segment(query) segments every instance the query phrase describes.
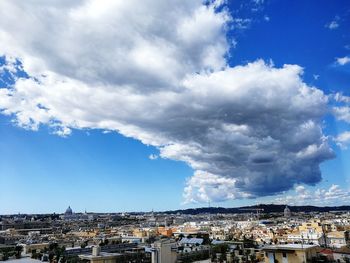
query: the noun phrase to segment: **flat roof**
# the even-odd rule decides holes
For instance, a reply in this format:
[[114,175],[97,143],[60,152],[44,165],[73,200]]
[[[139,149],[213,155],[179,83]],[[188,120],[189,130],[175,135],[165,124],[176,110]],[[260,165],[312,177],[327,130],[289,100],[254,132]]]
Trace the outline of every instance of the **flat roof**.
[[117,257],[121,255],[120,253],[115,253],[99,252],[101,253],[97,256],[91,255],[93,254],[85,255],[79,255],[80,258],[85,259],[91,260],[92,259],[102,259],[113,258]]
[[29,257],[23,257],[19,259],[11,259],[6,262],[17,263],[39,263],[42,261],[35,259],[33,259]]
[[262,249],[266,250],[300,250],[313,248],[318,247],[317,245],[301,244],[285,244],[281,245],[275,245],[267,246]]

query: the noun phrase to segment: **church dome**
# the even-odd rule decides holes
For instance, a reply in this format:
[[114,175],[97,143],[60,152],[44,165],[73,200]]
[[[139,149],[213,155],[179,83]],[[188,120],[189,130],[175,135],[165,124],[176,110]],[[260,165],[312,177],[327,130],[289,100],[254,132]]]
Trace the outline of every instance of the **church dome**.
[[73,212],[70,206],[66,209],[65,214],[68,215],[72,215],[73,213]]
[[290,217],[291,216],[291,212],[288,206],[286,206],[284,210],[284,217]]

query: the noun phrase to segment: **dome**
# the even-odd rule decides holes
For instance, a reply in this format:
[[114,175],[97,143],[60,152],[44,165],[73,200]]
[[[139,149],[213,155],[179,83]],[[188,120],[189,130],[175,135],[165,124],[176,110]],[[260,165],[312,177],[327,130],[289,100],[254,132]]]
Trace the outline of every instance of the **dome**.
[[290,217],[291,216],[291,212],[289,208],[288,207],[287,205],[284,210],[284,217]]
[[73,213],[73,212],[70,206],[66,209],[65,214],[68,215],[72,215]]

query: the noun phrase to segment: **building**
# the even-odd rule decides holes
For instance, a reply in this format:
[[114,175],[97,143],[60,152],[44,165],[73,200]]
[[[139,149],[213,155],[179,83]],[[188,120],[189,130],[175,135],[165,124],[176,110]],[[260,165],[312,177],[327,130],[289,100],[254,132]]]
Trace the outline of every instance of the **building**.
[[325,242],[326,240],[323,234],[324,233],[308,233],[302,232],[304,233],[298,233],[288,234],[287,237],[287,241],[293,243],[301,243],[312,244],[321,246],[325,245]]
[[50,244],[48,243],[37,243],[31,244],[19,243],[18,245],[22,246],[23,248],[23,254],[29,254],[33,252],[36,252],[44,250],[44,249],[49,247]]
[[92,248],[92,254],[84,255],[79,255],[79,258],[85,260],[89,261],[91,263],[116,263],[117,259],[121,254],[117,253],[113,253],[101,252],[101,247],[97,246],[96,246]]
[[114,248],[106,245],[101,247],[97,246],[92,247],[92,251],[91,249],[89,253],[82,252],[84,253],[79,254],[79,258],[83,260],[84,262],[88,261],[90,263],[118,263],[141,262],[151,262],[151,254],[145,251],[144,247],[131,246],[130,244],[120,244],[119,248],[118,250],[118,246]]
[[304,222],[298,227],[300,232],[307,233],[322,233],[327,230],[325,229],[324,229],[320,221],[318,220],[311,220],[313,221],[305,222]]
[[142,243],[143,239],[143,238],[131,236],[122,236],[121,238],[121,242],[124,243],[131,243],[138,244]]
[[333,250],[333,254],[334,260],[336,260],[338,262],[349,262],[350,260],[350,248],[346,247],[341,247],[343,248],[335,249]]
[[171,237],[173,233],[172,229],[167,227],[158,227],[157,230],[158,234],[164,236]]
[[204,240],[201,238],[183,238],[179,241],[179,245],[184,248],[183,249],[182,252],[186,253],[187,252],[197,251],[205,249],[204,248],[204,246],[202,246]]
[[262,249],[266,253],[265,259],[265,263],[277,263],[275,262],[284,263],[299,263],[303,262],[305,263],[313,258],[316,258],[317,254],[317,245],[293,244],[286,244],[284,245],[280,245],[268,246]]
[[73,213],[73,212],[70,206],[66,209],[65,214],[66,215],[72,215]]
[[291,216],[291,211],[287,205],[284,210],[284,217],[286,218],[290,218]]
[[77,220],[78,218],[79,217],[75,214],[70,206],[68,206],[68,207],[63,215],[59,216],[63,219],[66,220]]
[[151,248],[152,254],[152,263],[176,263],[177,259],[177,246],[175,241],[171,239],[163,239],[159,241],[156,241],[152,246],[152,250]]
[[326,238],[327,236],[327,245],[330,247],[335,248],[339,248],[343,247],[347,245],[349,241],[347,238],[346,232],[344,231],[333,231],[335,232],[331,232],[327,233]]

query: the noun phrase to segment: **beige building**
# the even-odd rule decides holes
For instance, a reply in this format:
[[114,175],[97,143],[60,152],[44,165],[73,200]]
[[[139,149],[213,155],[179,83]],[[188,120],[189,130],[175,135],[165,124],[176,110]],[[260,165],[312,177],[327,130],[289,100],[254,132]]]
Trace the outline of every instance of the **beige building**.
[[137,228],[133,230],[133,236],[140,238],[147,237],[147,231],[146,231],[142,229]]
[[152,263],[176,263],[177,259],[177,248],[176,243],[174,240],[170,239],[162,239],[164,240],[156,241],[152,246]]
[[348,243],[347,236],[345,231],[333,231],[335,232],[331,232],[327,233],[327,244],[329,247],[336,248],[340,248],[346,246]]
[[18,244],[23,247],[23,254],[29,254],[35,251],[38,252],[44,250],[44,249],[49,247],[49,243],[37,243],[33,244]]
[[280,245],[268,246],[263,249],[265,253],[265,263],[278,263],[276,262],[283,263],[305,263],[313,258],[317,256],[317,245],[293,244],[286,244],[284,245]]
[[313,220],[311,221],[302,223],[301,227],[300,225],[299,228],[299,232],[304,233],[321,233],[330,231],[330,226],[326,224],[324,225],[323,226],[320,220]]
[[109,253],[101,252],[101,248],[99,246],[95,246],[94,248],[93,246],[92,254],[90,255],[79,255],[79,258],[84,260],[88,260],[91,263],[115,263],[117,262],[117,258],[121,255],[118,253]]

